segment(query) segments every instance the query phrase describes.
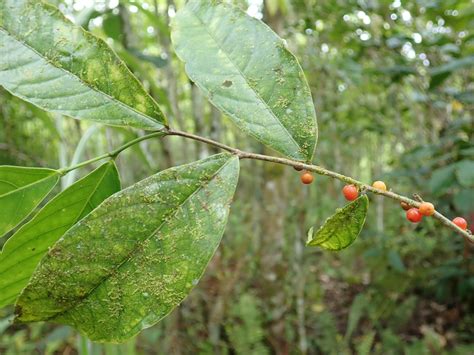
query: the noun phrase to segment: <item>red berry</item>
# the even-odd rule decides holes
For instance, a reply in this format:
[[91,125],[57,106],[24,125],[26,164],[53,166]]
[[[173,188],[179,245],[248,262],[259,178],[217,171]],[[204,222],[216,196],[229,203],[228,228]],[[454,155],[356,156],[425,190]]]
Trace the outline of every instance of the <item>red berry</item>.
[[460,217],[455,217],[452,222],[458,226],[460,228],[464,230],[468,229],[467,228],[467,222],[464,218]]
[[412,208],[408,203],[402,201],[400,204],[402,208],[406,211],[407,211]]
[[434,206],[432,203],[426,202],[424,202],[420,204],[419,211],[423,216],[430,216],[434,214],[435,210]]
[[342,190],[345,197],[348,201],[351,201],[356,200],[359,194],[357,187],[353,185],[347,185],[345,186],[344,186],[343,190]]
[[306,172],[302,174],[300,178],[302,183],[307,185],[312,183],[314,179],[312,174],[308,172]]
[[417,208],[411,208],[406,212],[406,216],[409,221],[413,223],[417,223],[421,221],[423,216]]

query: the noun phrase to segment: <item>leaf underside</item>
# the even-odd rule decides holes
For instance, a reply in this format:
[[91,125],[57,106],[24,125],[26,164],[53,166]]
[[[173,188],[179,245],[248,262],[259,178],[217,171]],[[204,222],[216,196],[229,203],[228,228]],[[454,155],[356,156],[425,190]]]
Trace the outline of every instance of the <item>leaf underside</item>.
[[15,95],[38,106],[42,109],[80,119],[87,119],[110,125],[129,126],[142,129],[163,129],[166,121],[159,107],[124,64],[104,42],[66,19],[58,9],[41,1],[35,0],[2,0],[0,4],[0,68],[0,85]]
[[216,1],[192,0],[176,15],[172,23],[172,40],[177,54],[186,64],[187,74],[204,92],[212,103],[229,116],[238,127],[273,149],[289,157],[304,161],[311,161],[317,140],[317,129],[316,116],[310,91],[302,70],[296,58],[286,49],[284,41],[262,22],[247,15],[236,7]]
[[24,225],[6,242],[0,255],[0,308],[13,303],[20,292],[27,283],[38,263],[52,245],[72,226],[95,208],[107,197],[120,190],[120,181],[114,162],[104,164],[59,194],[41,209],[29,222]]
[[239,159],[225,152],[188,165],[172,168],[150,177],[112,196],[67,232],[44,257],[16,304],[16,320],[21,322],[49,320],[73,326],[93,340],[115,342],[123,341],[156,323],[182,301],[198,281],[220,242],[225,226],[231,201],[237,184],[239,168]]
[[363,195],[336,212],[333,216],[329,217],[321,228],[313,235],[313,229],[309,230],[307,245],[310,246],[318,246],[324,249],[335,251],[341,250],[351,245],[359,235],[365,222],[369,201],[367,196]]
[[20,223],[32,212],[54,187],[58,181],[60,176],[57,171],[49,169],[20,167],[12,166],[0,166],[0,237],[17,226]]

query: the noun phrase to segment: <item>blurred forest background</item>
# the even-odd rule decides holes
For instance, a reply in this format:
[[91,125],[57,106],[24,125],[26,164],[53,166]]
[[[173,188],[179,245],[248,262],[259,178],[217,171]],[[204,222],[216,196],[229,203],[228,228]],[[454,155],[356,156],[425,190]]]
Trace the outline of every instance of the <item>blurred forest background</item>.
[[[373,196],[366,227],[353,247],[336,254],[304,246],[308,228],[320,225],[337,208],[344,204],[340,182],[318,176],[312,186],[303,186],[293,168],[243,160],[241,178],[224,239],[199,285],[173,314],[124,345],[94,345],[67,327],[43,323],[25,326],[9,325],[13,308],[0,310],[0,354],[71,354],[80,353],[102,354],[474,354],[474,247],[434,220],[426,219],[416,227],[408,223],[398,203]],[[234,1],[252,16],[262,19],[285,40],[300,61],[310,83],[319,120],[320,136],[314,163],[368,182],[379,179],[401,194],[418,193],[450,218],[460,214],[474,225],[474,0],[242,0]],[[106,40],[162,106],[175,128],[192,132],[250,151],[275,154],[241,133],[213,107],[187,77],[170,44],[168,21],[183,4],[184,0],[51,0],[73,21]],[[47,114],[0,89],[0,164],[59,168],[99,155],[132,139],[143,132],[101,126]],[[118,164],[125,187],[158,171],[216,153],[212,148],[177,137],[148,141],[118,157]],[[62,189],[88,171],[84,169],[62,180]]]

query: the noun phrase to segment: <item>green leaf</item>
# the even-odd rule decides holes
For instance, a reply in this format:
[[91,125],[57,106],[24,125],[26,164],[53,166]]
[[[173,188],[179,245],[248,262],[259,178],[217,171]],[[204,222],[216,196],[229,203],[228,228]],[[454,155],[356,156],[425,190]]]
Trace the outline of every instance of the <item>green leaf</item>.
[[433,172],[429,181],[428,185],[432,193],[438,196],[442,195],[448,189],[455,184],[455,172],[456,164],[451,164],[438,169]]
[[462,186],[467,187],[474,187],[474,161],[472,160],[464,160],[458,163],[457,162],[456,175],[457,179]]
[[455,99],[465,104],[474,104],[474,90],[465,90],[467,91],[460,92],[453,95]]
[[0,3],[0,85],[15,95],[45,110],[62,114],[79,119],[87,119],[110,125],[129,126],[142,129],[162,129],[167,122],[158,106],[124,64],[104,42],[67,20],[58,9],[41,1],[35,0],[5,0]]
[[460,212],[464,214],[469,215],[472,211],[473,207],[474,195],[474,189],[470,188],[472,189],[462,189],[454,196],[453,201],[455,208]]
[[399,272],[406,272],[406,268],[400,255],[396,250],[390,250],[387,255],[389,265],[395,270]]
[[19,229],[6,243],[0,256],[0,308],[12,303],[27,283],[38,263],[52,245],[71,227],[96,207],[109,196],[120,190],[120,181],[114,162],[104,164],[82,179],[76,182],[53,199],[33,218]]
[[337,251],[346,248],[353,243],[360,233],[365,222],[369,201],[367,195],[363,195],[343,208],[338,210],[334,215],[327,219],[324,225],[313,235],[312,229],[309,231],[307,245],[310,246],[319,246],[328,250]]
[[357,351],[357,355],[368,355],[372,353],[371,351],[374,341],[376,333],[376,332],[372,330],[363,336],[361,337],[360,341],[357,345],[356,347]]
[[17,321],[23,322],[49,320],[74,326],[94,341],[123,341],[137,334],[140,330],[151,326],[164,317],[183,300],[198,281],[220,242],[226,223],[230,204],[237,184],[239,168],[239,158],[226,153],[213,156],[191,164],[169,169],[148,178],[114,195],[68,231],[55,245],[41,261],[27,286],[19,297],[16,306]]
[[55,170],[39,168],[31,168],[11,166],[0,166],[0,204],[1,208],[0,219],[0,237],[15,227],[27,217],[32,212],[54,187],[60,178],[60,174]]
[[109,37],[119,42],[123,41],[124,32],[123,27],[123,22],[121,18],[120,13],[116,13],[112,10],[106,12],[103,16],[102,28],[103,28],[105,34]]
[[458,59],[454,59],[445,64],[435,67],[430,70],[431,79],[430,84],[430,90],[438,86],[444,82],[452,73],[461,69],[470,68],[468,67],[474,66],[474,55]]
[[344,338],[346,342],[350,339],[360,320],[364,314],[369,303],[368,299],[363,293],[356,295],[350,308],[348,318],[347,324],[346,331]]
[[278,11],[281,11],[282,15],[286,15],[288,12],[290,6],[291,6],[288,0],[275,0],[273,1],[269,1],[265,3],[265,5],[268,9],[268,13],[272,16],[276,15]]
[[309,88],[302,70],[296,58],[287,49],[284,41],[262,22],[247,15],[236,7],[216,1],[192,0],[175,16],[172,25],[172,39],[177,54],[186,64],[187,74],[204,92],[215,106],[227,114],[238,127],[264,144],[289,157],[304,161],[311,161],[317,140],[317,127],[315,111]]
[[136,57],[141,60],[146,61],[153,64],[154,66],[158,68],[162,68],[166,66],[168,64],[168,60],[164,59],[160,56],[150,55],[144,53],[137,49],[133,48],[129,49],[130,54],[131,53]]

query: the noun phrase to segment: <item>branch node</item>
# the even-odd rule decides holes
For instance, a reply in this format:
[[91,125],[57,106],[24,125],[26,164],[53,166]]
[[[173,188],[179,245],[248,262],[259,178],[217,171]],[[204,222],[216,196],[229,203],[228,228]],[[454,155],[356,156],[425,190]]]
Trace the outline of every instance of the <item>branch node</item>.
[[424,201],[419,194],[414,193],[413,196],[415,200],[421,203],[425,202]]

